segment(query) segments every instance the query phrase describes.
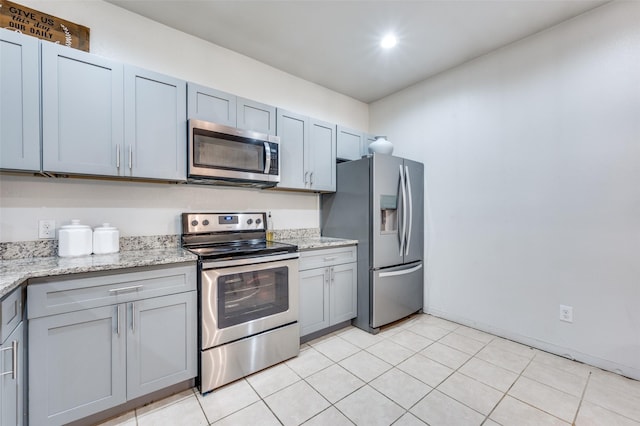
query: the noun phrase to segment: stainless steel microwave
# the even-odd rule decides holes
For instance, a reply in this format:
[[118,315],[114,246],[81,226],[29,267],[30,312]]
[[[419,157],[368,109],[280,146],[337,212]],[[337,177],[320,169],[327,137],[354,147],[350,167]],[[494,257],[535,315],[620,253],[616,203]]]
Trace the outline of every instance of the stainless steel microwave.
[[255,187],[274,187],[280,180],[280,160],[279,137],[252,131],[248,131],[195,119],[189,119],[188,159],[188,180],[195,183],[228,184]]

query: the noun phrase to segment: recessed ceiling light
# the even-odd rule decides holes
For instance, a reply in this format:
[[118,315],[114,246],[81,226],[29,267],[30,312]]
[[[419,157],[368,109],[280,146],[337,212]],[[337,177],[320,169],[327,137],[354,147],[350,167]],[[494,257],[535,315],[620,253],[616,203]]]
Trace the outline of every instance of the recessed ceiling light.
[[387,49],[389,49],[393,47],[397,44],[397,40],[394,34],[388,34],[387,35],[383,37],[380,44],[382,48]]

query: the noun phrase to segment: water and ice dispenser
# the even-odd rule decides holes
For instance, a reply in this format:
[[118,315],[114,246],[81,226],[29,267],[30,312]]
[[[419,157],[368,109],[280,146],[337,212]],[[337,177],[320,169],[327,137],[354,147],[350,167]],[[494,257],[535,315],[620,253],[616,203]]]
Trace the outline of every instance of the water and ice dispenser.
[[398,197],[395,195],[380,195],[381,225],[380,229],[381,233],[397,233],[398,228],[397,199]]

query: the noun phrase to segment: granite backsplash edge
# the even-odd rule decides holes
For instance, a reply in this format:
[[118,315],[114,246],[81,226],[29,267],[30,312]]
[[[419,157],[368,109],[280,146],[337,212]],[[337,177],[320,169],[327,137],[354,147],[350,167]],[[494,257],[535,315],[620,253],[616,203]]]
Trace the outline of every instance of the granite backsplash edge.
[[[50,240],[43,240],[12,242],[0,242],[0,260],[13,260],[18,259],[56,256],[58,248],[58,239],[52,239]],[[120,237],[120,251],[146,250],[179,247],[180,245],[180,235],[158,235],[154,236],[144,236]],[[274,239],[309,238],[320,237],[320,232],[319,228],[305,228],[301,229],[294,229],[274,230]]]

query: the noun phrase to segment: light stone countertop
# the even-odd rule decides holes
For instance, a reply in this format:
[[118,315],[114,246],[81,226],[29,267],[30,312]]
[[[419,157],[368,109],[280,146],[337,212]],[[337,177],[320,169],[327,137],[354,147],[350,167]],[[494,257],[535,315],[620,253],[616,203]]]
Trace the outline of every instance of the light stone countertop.
[[0,298],[9,293],[19,286],[26,280],[30,278],[112,270],[134,267],[149,266],[187,262],[193,262],[197,261],[197,256],[179,247],[128,251],[111,254],[93,255],[75,257],[39,257],[0,261]]
[[[171,246],[177,242],[177,236],[132,237],[136,244],[132,245],[127,242],[124,246],[130,249],[113,254],[61,258],[56,256],[30,257],[37,253],[50,254],[56,252],[56,241],[44,241],[50,245],[42,248],[42,241],[13,243],[3,243],[2,251],[4,260],[0,260],[0,298],[11,292],[28,279],[41,277],[122,269],[127,268],[197,261],[197,256],[179,247]],[[295,230],[275,230],[274,240],[298,246],[299,251],[345,246],[357,244],[357,240],[344,239],[320,236],[318,228]]]
[[307,237],[283,239],[276,240],[283,243],[298,245],[298,250],[302,251],[316,249],[337,247],[344,246],[354,245],[359,242],[355,240],[337,238],[316,236],[317,237]]

